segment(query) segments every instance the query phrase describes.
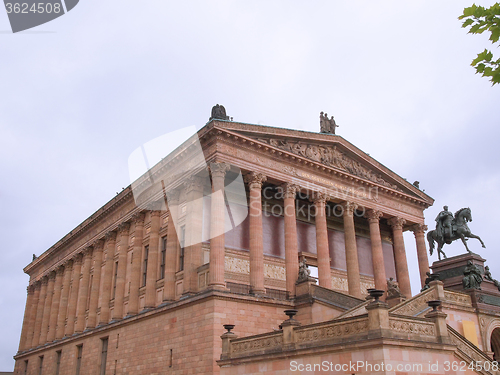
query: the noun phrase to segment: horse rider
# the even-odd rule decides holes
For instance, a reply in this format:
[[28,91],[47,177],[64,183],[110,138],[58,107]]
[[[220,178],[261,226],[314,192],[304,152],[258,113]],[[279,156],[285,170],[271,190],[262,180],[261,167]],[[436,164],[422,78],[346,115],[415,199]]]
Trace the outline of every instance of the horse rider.
[[443,209],[438,215],[435,220],[437,224],[436,228],[438,236],[442,236],[443,240],[445,237],[447,233],[451,238],[452,234],[452,222],[454,218],[454,215],[448,210],[448,206],[444,206]]

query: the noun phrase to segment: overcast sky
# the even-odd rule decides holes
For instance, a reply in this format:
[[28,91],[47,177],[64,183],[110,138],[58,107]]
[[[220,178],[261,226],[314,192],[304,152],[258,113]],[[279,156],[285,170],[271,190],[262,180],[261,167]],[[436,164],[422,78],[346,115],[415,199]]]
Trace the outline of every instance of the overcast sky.
[[[184,1],[152,0],[139,2],[111,0],[83,0],[71,12],[49,23],[23,33],[11,34],[6,12],[0,12],[0,169],[2,180],[0,187],[0,286],[0,337],[0,371],[12,371],[18,346],[29,277],[21,271],[31,260],[32,254],[41,254],[129,184],[127,160],[132,151],[147,141],[171,131],[189,126],[202,127],[208,120],[212,106],[219,102],[236,121],[319,132],[319,111],[334,115],[338,125],[337,133],[409,181],[419,180],[421,188],[437,201],[426,212],[426,221],[433,230],[435,217],[445,203],[453,211],[470,206],[474,219],[469,228],[484,239],[487,249],[470,239],[470,248],[485,257],[494,277],[500,279],[496,241],[500,185],[499,160],[500,85],[493,88],[488,80],[475,74],[470,62],[484,47],[491,48],[486,36],[468,35],[457,18],[472,1],[267,1]],[[414,295],[420,288],[413,234],[407,233],[405,237]],[[462,243],[444,247],[449,257],[464,252]],[[493,1],[480,0],[481,5],[491,5]]]

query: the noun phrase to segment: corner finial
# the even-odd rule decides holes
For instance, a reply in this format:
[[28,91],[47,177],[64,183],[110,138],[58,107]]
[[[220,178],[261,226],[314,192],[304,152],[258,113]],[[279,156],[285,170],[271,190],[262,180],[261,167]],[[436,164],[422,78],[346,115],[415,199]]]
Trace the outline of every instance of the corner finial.
[[213,107],[212,106],[211,116],[209,119],[210,122],[213,119],[229,120],[229,116],[226,115],[226,111],[224,107],[224,106],[217,104]]

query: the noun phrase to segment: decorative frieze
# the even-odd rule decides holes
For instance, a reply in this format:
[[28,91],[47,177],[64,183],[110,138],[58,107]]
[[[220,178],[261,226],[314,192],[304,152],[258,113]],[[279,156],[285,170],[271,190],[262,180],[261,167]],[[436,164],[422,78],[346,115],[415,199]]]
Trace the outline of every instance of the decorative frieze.
[[351,174],[371,181],[390,188],[401,191],[397,185],[389,183],[381,177],[381,175],[374,172],[357,161],[353,160],[344,153],[338,150],[336,146],[331,147],[319,145],[304,144],[300,142],[294,142],[286,140],[276,139],[264,139],[260,138],[259,141],[270,144],[270,145],[293,153],[300,156],[323,164],[332,167],[338,168]]
[[283,344],[283,337],[281,332],[267,336],[247,339],[240,340],[242,341],[231,342],[231,354],[235,356],[241,356],[244,354],[248,354],[252,352],[261,351],[267,350],[275,348],[280,348]]
[[401,318],[391,317],[390,320],[390,328],[392,331],[405,333],[410,334],[423,335],[435,337],[436,333],[435,324],[432,322],[417,322],[413,320]]
[[296,339],[297,343],[301,343],[319,341],[353,335],[369,331],[368,330],[368,318],[364,318],[346,322],[336,322],[309,328],[296,328],[295,331]]

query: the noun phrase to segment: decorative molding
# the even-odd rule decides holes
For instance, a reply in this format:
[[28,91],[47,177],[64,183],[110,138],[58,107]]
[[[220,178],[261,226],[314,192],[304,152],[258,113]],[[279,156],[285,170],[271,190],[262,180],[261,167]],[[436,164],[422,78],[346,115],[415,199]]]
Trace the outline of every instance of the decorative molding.
[[225,271],[228,272],[240,273],[245,274],[249,274],[250,268],[250,263],[248,260],[232,257],[226,256],[225,259]]
[[[123,222],[119,224],[117,229],[119,234],[122,235],[129,230],[130,226],[130,223],[128,222]],[[153,210],[152,212],[154,212]]]
[[131,219],[137,227],[137,225],[142,225],[144,224],[145,214],[144,212],[138,212],[134,214]]
[[399,191],[403,191],[395,185],[390,183],[383,179],[380,174],[377,174],[360,163],[352,159],[345,154],[338,150],[336,146],[330,147],[319,145],[310,145],[299,142],[292,142],[287,140],[275,139],[269,139],[259,138],[258,141],[266,143],[270,145],[323,164],[328,166],[337,168],[356,176]]

